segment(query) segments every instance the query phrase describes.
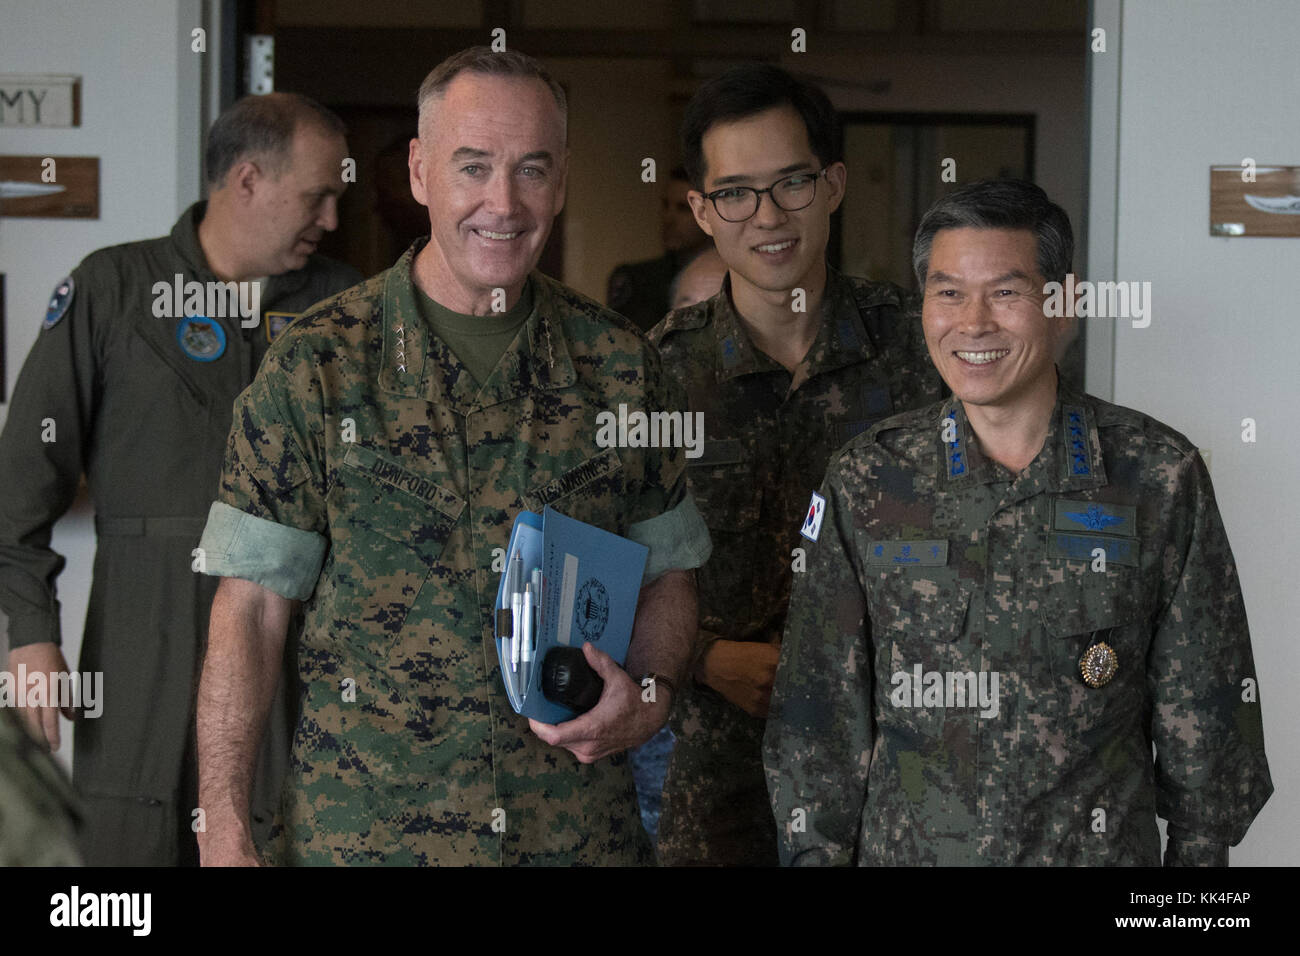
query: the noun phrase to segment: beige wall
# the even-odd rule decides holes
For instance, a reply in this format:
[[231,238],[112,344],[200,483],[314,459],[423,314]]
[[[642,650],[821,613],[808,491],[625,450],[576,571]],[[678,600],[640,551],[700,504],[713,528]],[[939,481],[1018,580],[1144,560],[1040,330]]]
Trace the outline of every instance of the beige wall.
[[[570,164],[565,226],[565,282],[603,303],[607,276],[620,263],[662,255],[659,237],[659,199],[662,182],[675,161],[675,134],[668,117],[669,71],[667,61],[576,59],[547,59],[546,65],[566,88],[569,106]],[[642,159],[655,158],[659,183],[641,182]]]

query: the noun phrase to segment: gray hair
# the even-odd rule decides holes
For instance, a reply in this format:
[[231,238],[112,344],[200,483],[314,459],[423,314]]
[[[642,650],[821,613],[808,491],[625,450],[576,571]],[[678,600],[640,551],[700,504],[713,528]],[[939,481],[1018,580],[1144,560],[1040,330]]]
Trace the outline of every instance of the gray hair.
[[937,201],[924,215],[914,239],[912,260],[919,287],[924,288],[934,236],[941,230],[961,228],[997,229],[1029,229],[1036,238],[1038,272],[1048,281],[1063,282],[1071,267],[1074,245],[1073,235],[1068,216],[1060,206],[1051,201],[1040,187],[1027,181],[1011,179],[987,179],[964,185]]
[[263,95],[249,95],[237,101],[217,118],[208,132],[204,156],[207,184],[213,188],[219,188],[232,168],[241,161],[251,157],[259,157],[269,173],[279,176],[289,160],[294,134],[300,125],[311,125],[323,132],[346,136],[346,126],[335,113],[308,97],[296,93],[276,92]]
[[417,95],[417,105],[420,115],[421,135],[423,131],[426,104],[433,99],[440,98],[457,75],[463,72],[484,75],[539,79],[547,85],[558,107],[567,136],[567,99],[563,89],[538,60],[525,54],[511,50],[495,52],[488,47],[480,45],[466,49],[446,59],[432,70],[422,82]]

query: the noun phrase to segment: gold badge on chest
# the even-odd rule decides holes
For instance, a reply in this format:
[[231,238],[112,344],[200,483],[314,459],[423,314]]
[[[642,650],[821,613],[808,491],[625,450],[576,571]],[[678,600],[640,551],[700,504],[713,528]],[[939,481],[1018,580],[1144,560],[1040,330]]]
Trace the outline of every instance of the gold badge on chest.
[[1107,684],[1117,671],[1118,661],[1115,651],[1106,642],[1099,642],[1087,648],[1080,660],[1079,665],[1084,682],[1091,687],[1098,688]]

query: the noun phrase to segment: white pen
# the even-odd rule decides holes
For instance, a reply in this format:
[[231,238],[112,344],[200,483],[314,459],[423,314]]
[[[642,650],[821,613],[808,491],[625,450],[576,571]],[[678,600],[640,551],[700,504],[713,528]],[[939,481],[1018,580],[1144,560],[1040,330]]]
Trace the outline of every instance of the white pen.
[[509,647],[511,671],[517,672],[520,659],[521,640],[523,633],[523,605],[524,595],[516,591],[510,594],[512,614],[512,639]]
[[532,583],[528,582],[525,586],[522,604],[522,626],[521,635],[522,643],[520,656],[521,660],[521,685],[522,689],[521,702],[526,697],[530,681],[533,658],[534,622],[534,595]]

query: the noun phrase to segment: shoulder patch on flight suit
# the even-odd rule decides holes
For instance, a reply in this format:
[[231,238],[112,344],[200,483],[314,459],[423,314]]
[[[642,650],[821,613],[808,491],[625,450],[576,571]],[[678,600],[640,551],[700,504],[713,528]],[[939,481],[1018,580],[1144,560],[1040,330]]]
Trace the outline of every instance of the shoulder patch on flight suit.
[[184,316],[177,323],[176,338],[185,355],[196,362],[212,362],[224,355],[227,343],[225,331],[219,324],[201,316]]
[[70,275],[59,282],[56,286],[49,301],[46,314],[42,322],[42,329],[47,330],[53,328],[65,314],[72,301],[75,290],[75,283]]

